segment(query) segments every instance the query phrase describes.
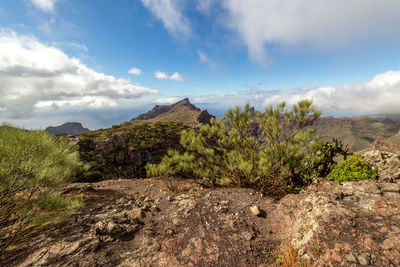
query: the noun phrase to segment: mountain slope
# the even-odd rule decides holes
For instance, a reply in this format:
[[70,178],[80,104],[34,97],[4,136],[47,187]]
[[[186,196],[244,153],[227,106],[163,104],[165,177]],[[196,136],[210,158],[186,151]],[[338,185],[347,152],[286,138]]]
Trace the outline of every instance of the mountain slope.
[[189,99],[186,98],[176,103],[171,105],[157,105],[151,110],[133,119],[128,123],[132,124],[136,124],[144,122],[163,121],[171,120],[180,122],[184,123],[188,125],[194,125],[200,123],[208,123],[212,116],[206,110],[202,111],[194,105],[190,103]]
[[400,130],[398,133],[387,138],[382,138],[380,137],[375,140],[367,149],[368,150],[380,150],[389,152],[394,153],[400,153]]
[[89,129],[88,128],[84,128],[81,123],[75,122],[69,122],[62,124],[63,125],[52,127],[54,126],[50,126],[45,129],[46,132],[53,134],[64,134],[75,135],[80,134],[80,133],[89,131]]
[[380,120],[367,116],[361,116],[357,117],[345,117],[341,118],[325,117],[320,118],[313,123],[312,127],[316,129],[316,135],[317,135],[326,140],[330,140],[333,136],[341,140],[350,147],[350,150],[354,151],[358,151],[366,148],[378,138],[386,138],[392,136],[400,130],[400,123],[396,123],[389,119]]

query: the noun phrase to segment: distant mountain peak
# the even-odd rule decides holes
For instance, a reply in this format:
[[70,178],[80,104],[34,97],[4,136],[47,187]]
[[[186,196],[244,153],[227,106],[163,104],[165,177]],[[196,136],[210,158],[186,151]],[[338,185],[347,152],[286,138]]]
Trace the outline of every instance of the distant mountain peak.
[[129,123],[137,123],[145,121],[152,121],[173,120],[180,121],[187,124],[207,123],[211,117],[206,110],[205,112],[191,103],[187,97],[175,103],[170,105],[155,105],[151,110],[132,119]]
[[83,132],[89,131],[89,129],[88,128],[84,128],[81,123],[77,122],[68,122],[58,126],[50,126],[45,129],[46,132],[53,134],[66,134],[75,135],[79,134]]

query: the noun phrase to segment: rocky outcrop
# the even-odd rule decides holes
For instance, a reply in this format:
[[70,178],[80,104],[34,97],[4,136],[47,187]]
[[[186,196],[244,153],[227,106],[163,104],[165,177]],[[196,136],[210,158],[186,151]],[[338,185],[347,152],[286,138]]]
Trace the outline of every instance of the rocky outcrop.
[[371,163],[374,168],[378,171],[379,180],[387,182],[396,182],[400,180],[400,155],[384,151],[374,150],[372,151],[368,151],[362,154],[364,159]]
[[90,130],[88,128],[84,128],[81,123],[75,122],[68,122],[63,124],[62,125],[53,127],[54,126],[50,126],[45,129],[46,132],[53,134],[62,134],[77,135],[83,132],[86,132]]
[[400,262],[400,183],[388,183],[372,180],[357,182],[347,182],[342,185],[322,179],[315,180],[308,189],[298,195],[289,195],[284,197],[268,217],[272,229],[277,230],[277,235],[298,249],[300,256],[312,262],[316,266],[399,266]]

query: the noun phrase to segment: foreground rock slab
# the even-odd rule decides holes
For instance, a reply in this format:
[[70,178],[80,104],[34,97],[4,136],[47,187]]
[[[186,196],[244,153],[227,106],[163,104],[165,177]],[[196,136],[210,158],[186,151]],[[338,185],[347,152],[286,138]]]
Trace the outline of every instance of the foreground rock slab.
[[[400,185],[397,180],[391,183],[383,180],[355,182],[347,182],[342,185],[322,179],[316,179],[310,187],[299,194],[291,194],[278,201],[264,196],[250,189],[218,188],[213,189],[205,188],[189,180],[175,180],[176,186],[154,179],[114,180],[90,184],[74,184],[64,190],[65,194],[83,199],[86,206],[67,225],[42,229],[29,237],[29,242],[18,244],[12,255],[1,265],[8,266],[278,266],[277,260],[282,253],[282,248],[292,246],[303,260],[317,266],[400,266]],[[253,213],[254,205],[258,207],[259,214]]]

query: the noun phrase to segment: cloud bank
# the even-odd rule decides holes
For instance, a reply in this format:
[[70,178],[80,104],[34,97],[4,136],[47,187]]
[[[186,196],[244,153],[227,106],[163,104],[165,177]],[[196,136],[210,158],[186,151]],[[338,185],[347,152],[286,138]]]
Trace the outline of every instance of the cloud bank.
[[305,99],[313,100],[314,104],[329,114],[341,114],[345,115],[356,114],[389,114],[400,113],[400,71],[389,71],[374,76],[370,81],[363,83],[359,83],[330,86],[300,87],[302,88],[269,91],[267,90],[260,90],[255,87],[247,91],[234,94],[220,95],[206,95],[191,97],[187,95],[173,97],[157,98],[154,103],[163,104],[171,104],[185,97],[190,97],[190,101],[196,104],[200,104],[212,109],[217,109],[224,112],[229,108],[249,103],[257,108],[261,109],[271,105],[275,105],[284,101],[289,105],[295,104],[299,101]]
[[288,45],[304,44],[325,49],[339,46],[349,43],[367,39],[397,36],[400,32],[400,21],[397,14],[400,9],[400,1],[394,0],[377,1],[373,0],[299,0],[295,1],[289,0],[224,0],[223,5],[228,13],[227,20],[230,27],[238,33],[248,48],[250,57],[257,62],[265,62],[265,45],[273,43]]
[[294,104],[303,99],[312,99],[316,105],[322,108],[365,113],[400,113],[400,71],[390,71],[376,75],[372,80],[366,83],[331,86],[324,86],[313,88],[303,88],[297,89],[276,91],[272,93],[264,99],[263,104],[265,106],[285,101],[289,104]]
[[400,0],[386,0],[382,1],[372,0],[248,0],[204,0],[193,3],[192,8],[184,0],[141,0],[143,4],[157,19],[162,21],[166,29],[175,37],[180,38],[196,35],[189,19],[191,13],[196,12],[208,16],[213,15],[212,19],[217,26],[231,29],[247,47],[250,58],[259,63],[265,63],[269,45],[296,46],[302,45],[323,50],[335,49],[343,46],[380,38],[392,39],[400,35],[400,21],[397,14],[400,9]]
[[77,59],[69,57],[59,49],[41,43],[32,36],[22,36],[10,31],[0,30],[0,114],[0,119],[14,119],[31,117],[36,110],[44,107],[56,109],[64,107],[74,107],[97,108],[117,105],[117,99],[130,99],[152,94],[158,94],[157,90],[131,84],[129,80],[116,78],[112,76],[97,72],[89,68]]

